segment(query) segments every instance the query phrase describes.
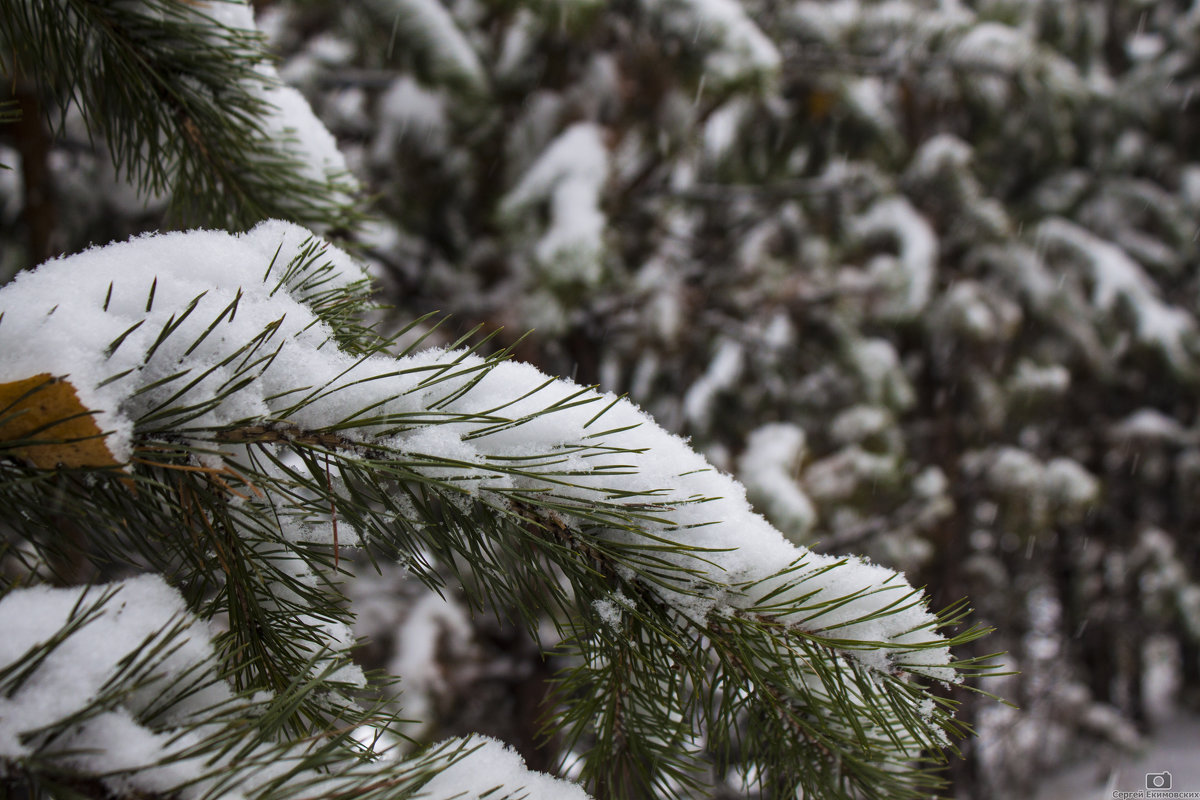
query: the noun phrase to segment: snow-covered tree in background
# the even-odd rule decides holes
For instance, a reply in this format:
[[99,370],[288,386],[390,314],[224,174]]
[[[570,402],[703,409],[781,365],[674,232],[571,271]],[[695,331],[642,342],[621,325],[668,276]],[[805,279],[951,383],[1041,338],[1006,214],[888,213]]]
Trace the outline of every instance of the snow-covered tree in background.
[[[1179,695],[1194,702],[1200,679],[1200,547],[1195,538],[1200,455],[1193,398],[1199,374],[1196,223],[1200,194],[1196,91],[1200,86],[1200,17],[1191,3],[906,0],[535,2],[372,0],[338,3],[263,2],[260,21],[283,58],[281,73],[312,100],[383,213],[361,241],[402,322],[431,307],[506,330],[493,341],[548,369],[631,397],[745,483],[754,505],[796,541],[834,553],[853,548],[919,578],[942,603],[968,594],[1004,633],[986,647],[1007,650],[1020,673],[988,684],[1022,709],[990,705],[970,713],[981,735],[955,770],[959,791],[1026,797],[1043,769],[1098,741],[1128,747]],[[514,636],[429,604],[449,658],[426,676],[427,701],[460,725],[475,714],[464,696],[523,697],[545,677],[536,658],[501,675],[483,668]]]
[[[16,797],[364,798],[712,796],[925,797],[939,786],[943,752],[962,736],[955,685],[989,666],[953,655],[984,632],[964,626],[961,602],[939,613],[895,570],[792,543],[747,504],[744,488],[624,398],[543,373],[468,335],[436,347],[437,325],[421,314],[384,336],[368,278],[351,255],[281,215],[340,239],[354,239],[356,181],[303,97],[283,85],[261,46],[250,7],[238,1],[2,0],[0,46],[20,113],[4,198],[12,237],[23,240],[7,267],[31,267],[42,250],[111,228],[137,227],[130,194],[101,197],[122,181],[140,193],[143,222],[233,228],[155,234],[80,252],[20,271],[0,291],[0,784]],[[580,121],[531,146],[528,171],[492,199],[498,241],[523,254],[516,283],[562,319],[610,281],[606,195],[614,145],[596,122]],[[469,611],[492,615],[537,645],[554,674],[524,713],[542,719],[542,751],[571,783],[527,769],[520,756],[489,737],[438,732],[439,664],[449,654],[472,664]],[[425,1],[392,8],[392,34],[422,77],[477,103],[479,137],[492,135],[493,64],[445,7]],[[778,53],[736,4],[684,3],[646,9],[658,35],[704,42],[701,68],[731,88],[779,67]],[[787,426],[748,464],[761,502],[795,512],[802,495],[772,472],[803,437]],[[425,114],[439,101],[410,77],[387,86],[386,102]],[[725,391],[745,356],[729,346],[709,376],[708,400]],[[355,638],[354,621],[392,631],[380,641],[387,672],[363,671],[375,644]],[[69,174],[80,180],[76,225],[54,225]],[[443,185],[465,197],[484,190],[487,175],[464,168]],[[567,33],[574,13],[601,19],[597,6],[561,9]],[[431,215],[422,235],[457,237]],[[394,144],[411,122],[389,117]],[[689,31],[698,12],[716,34]],[[395,676],[413,703],[386,691]],[[684,403],[710,415],[695,390]]]

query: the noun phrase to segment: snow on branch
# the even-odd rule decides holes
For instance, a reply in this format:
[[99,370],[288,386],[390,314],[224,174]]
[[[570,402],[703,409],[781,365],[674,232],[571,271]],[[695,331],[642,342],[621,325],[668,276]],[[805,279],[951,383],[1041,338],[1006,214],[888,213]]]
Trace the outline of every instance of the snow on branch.
[[501,214],[516,220],[521,212],[538,203],[548,203],[550,222],[535,248],[535,256],[551,278],[563,282],[578,281],[589,286],[597,284],[602,276],[603,239],[606,219],[601,207],[602,193],[609,174],[609,154],[603,129],[594,123],[578,123],[567,129],[552,142],[501,202]]
[[[318,118],[305,98],[297,89],[284,85],[273,64],[264,59],[254,66],[259,80],[245,82],[243,89],[259,97],[266,105],[263,122],[263,132],[269,140],[283,142],[303,176],[316,184],[340,187],[334,198],[338,204],[347,204],[350,200],[347,192],[354,191],[357,187],[334,137]],[[258,36],[252,5],[246,2],[198,2],[194,13],[215,23],[221,28],[236,34]]]
[[642,4],[651,12],[660,15],[666,28],[670,31],[693,41],[703,37],[708,48],[704,63],[706,76],[719,85],[777,72],[783,59],[774,44],[750,18],[741,4],[732,0],[642,0]]
[[244,228],[272,215],[330,228],[354,220],[351,198],[359,189],[333,139],[299,92],[282,84],[254,22],[252,7],[244,0],[141,0],[137,2],[5,2],[0,13],[0,48],[12,55],[14,67],[64,104],[76,106],[90,134],[106,148],[118,175],[128,177],[144,195],[169,197],[175,218]]
[[[179,592],[152,574],[115,583],[87,588],[30,587],[9,591],[0,601],[0,758],[51,781],[66,770],[76,790],[101,796],[212,798],[410,797],[418,789],[434,800],[468,796],[523,797],[532,800],[583,800],[588,796],[578,787],[526,769],[520,757],[497,742],[479,737],[446,741],[417,756],[399,761],[391,749],[376,747],[364,753],[362,745],[348,746],[346,732],[294,742],[279,736],[278,709],[294,700],[265,692],[237,695],[221,672],[210,628],[191,613]],[[231,734],[229,720],[239,722]]]
[[928,305],[935,284],[938,255],[937,237],[930,224],[903,196],[890,196],[875,202],[868,211],[852,220],[852,229],[859,239],[866,242],[876,238],[894,239],[899,255],[883,254],[873,256],[869,263],[870,276],[885,294],[880,314],[898,321],[912,320]]
[[593,534],[611,546],[657,548],[653,581],[632,561],[618,567],[644,580],[659,597],[694,622],[736,613],[767,613],[780,622],[833,641],[858,643],[849,650],[862,663],[887,671],[899,664],[943,681],[955,680],[949,653],[923,600],[898,573],[860,560],[819,555],[792,544],[750,508],[741,487],[627,401],[545,376],[527,364],[484,359],[463,351],[429,350],[397,359],[389,355],[354,356],[337,348],[333,332],[319,314],[322,296],[313,287],[351,286],[360,276],[350,259],[335,249],[317,247],[302,228],[271,221],[240,237],[214,232],[175,233],[138,239],[46,263],[0,290],[0,385],[48,372],[74,385],[83,406],[93,412],[115,462],[127,463],[139,437],[167,436],[221,444],[230,454],[246,443],[311,439],[334,449],[369,446],[472,495],[502,504],[522,497],[553,496],[564,513],[586,515],[598,507],[625,509],[625,522]]
[[409,45],[423,53],[428,61],[434,77],[442,81],[449,82],[477,95],[485,95],[489,88],[488,76],[474,47],[447,8],[437,0],[373,0],[372,4],[382,13],[394,19],[394,25],[408,40]]
[[[226,549],[224,580],[255,580],[253,590],[198,600],[198,616],[230,620],[222,654],[257,648],[249,664],[232,663],[240,685],[283,694],[291,675],[307,675],[305,685],[337,684],[341,693],[362,686],[361,674],[343,660],[351,642],[343,619],[318,611],[339,544],[378,545],[435,589],[460,559],[471,565],[462,585],[473,603],[516,601],[515,593],[529,588],[572,618],[559,629],[581,658],[565,683],[563,723],[597,732],[583,776],[636,754],[658,759],[688,744],[662,727],[696,699],[646,702],[677,682],[679,664],[696,686],[754,686],[712,701],[718,717],[745,702],[764,715],[762,747],[779,738],[829,754],[828,766],[799,777],[791,750],[766,766],[814,788],[842,781],[842,762],[866,775],[879,758],[903,761],[942,748],[955,728],[952,701],[935,704],[921,678],[950,683],[986,665],[951,660],[950,647],[982,635],[977,627],[946,639],[941,630],[961,619],[961,607],[934,615],[901,574],[856,558],[819,555],[793,544],[749,507],[742,487],[626,400],[543,374],[531,366],[454,348],[392,353],[360,332],[353,311],[365,296],[361,271],[348,257],[295,225],[269,221],[242,235],[200,231],[145,237],[48,262],[0,289],[0,455],[17,480],[0,486],[36,509],[48,476],[85,488],[69,502],[135,541],[146,536],[143,568],[169,569],[193,547]],[[277,627],[317,648],[262,646],[261,631]],[[647,732],[633,750],[601,733],[613,726]],[[314,719],[343,714],[316,696],[303,701]],[[717,750],[733,748],[720,722],[707,730]],[[220,524],[192,512],[204,492]],[[566,583],[537,576],[544,561],[560,569]],[[536,561],[529,573],[511,570],[512,559]],[[87,470],[78,483],[50,469]],[[431,755],[424,779],[448,766]],[[448,758],[463,757],[473,744],[459,740]],[[486,759],[512,760],[485,741]],[[820,718],[819,732],[797,720]],[[650,653],[628,649],[653,640]],[[61,423],[88,419],[92,427]]]
[[1173,368],[1184,374],[1193,374],[1196,369],[1196,358],[1200,350],[1200,334],[1191,315],[1186,311],[1163,300],[1154,282],[1139,265],[1119,247],[1064,219],[1052,218],[1037,227],[1036,242],[1052,255],[1065,255],[1067,263],[1083,269],[1091,288],[1091,302],[1099,317],[1118,318],[1123,311],[1132,317],[1135,338],[1146,346],[1159,350]]

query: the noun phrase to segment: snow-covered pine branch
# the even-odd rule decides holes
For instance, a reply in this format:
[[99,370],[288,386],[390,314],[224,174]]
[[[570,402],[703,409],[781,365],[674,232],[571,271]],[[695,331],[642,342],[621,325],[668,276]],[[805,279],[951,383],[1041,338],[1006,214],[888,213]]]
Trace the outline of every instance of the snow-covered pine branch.
[[280,216],[324,230],[352,222],[357,186],[334,139],[296,89],[282,84],[256,27],[250,4],[225,0],[148,0],[136,3],[0,0],[0,46],[17,74],[27,75],[50,95],[44,102],[62,109],[60,124],[77,108],[88,136],[103,140],[118,174],[133,183],[142,202],[165,197],[177,220],[244,229],[267,217]]
[[[63,512],[97,527],[87,546],[143,569],[170,574],[197,614],[229,628],[214,641],[236,689],[283,693],[294,680],[334,681],[334,697],[351,694],[362,676],[330,665],[351,646],[346,612],[307,609],[328,604],[338,557],[320,545],[381,546],[433,587],[458,571],[479,602],[510,598],[525,581],[572,614],[555,618],[579,660],[562,681],[563,723],[584,749],[582,776],[614,793],[614,769],[645,769],[651,785],[669,787],[641,761],[684,750],[701,760],[682,721],[705,716],[709,742],[763,780],[834,796],[878,778],[877,764],[890,764],[889,791],[899,797],[928,789],[929,774],[902,768],[957,732],[952,705],[929,694],[928,680],[950,683],[979,665],[953,662],[949,646],[979,636],[977,629],[945,639],[923,596],[895,572],[854,558],[822,556],[792,544],[749,507],[742,488],[625,400],[544,375],[528,365],[445,348],[392,355],[361,336],[353,312],[365,301],[363,274],[347,256],[293,225],[271,221],[242,236],[202,231],[146,237],[49,262],[0,289],[0,453],[5,455],[0,497],[6,507],[33,510],[9,521],[44,565],[63,562],[66,543],[47,539],[48,520]],[[347,715],[348,700],[298,703],[308,724]],[[747,711],[764,721],[740,734],[733,719]],[[633,663],[662,667],[668,654],[682,670],[628,670]],[[652,723],[665,713],[677,722],[675,735]],[[6,741],[19,741],[28,730],[5,731]],[[766,750],[733,754],[750,743]]]
[[488,797],[586,798],[580,788],[525,769],[518,755],[494,740],[479,736],[448,741],[420,755],[400,760],[392,744],[396,737],[376,720],[359,727],[333,728],[316,737],[291,738],[281,734],[280,724],[299,697],[321,691],[322,682],[296,687],[291,693],[234,692],[215,653],[211,633],[188,609],[181,595],[158,576],[145,575],[99,587],[69,588],[34,587],[9,591],[0,601],[0,757],[6,764],[6,776],[19,772],[37,779],[49,794],[70,796],[292,799],[347,796],[369,798],[480,796],[495,786],[509,789]]

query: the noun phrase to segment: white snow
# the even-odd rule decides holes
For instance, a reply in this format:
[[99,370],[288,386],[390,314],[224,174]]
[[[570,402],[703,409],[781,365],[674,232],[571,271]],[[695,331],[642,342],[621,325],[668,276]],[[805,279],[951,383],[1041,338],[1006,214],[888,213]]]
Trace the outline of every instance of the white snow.
[[956,63],[967,66],[984,67],[1001,72],[1012,73],[1031,63],[1037,55],[1036,46],[1024,31],[996,22],[986,21],[972,26],[958,41],[953,50],[953,57]]
[[812,463],[803,473],[802,483],[811,497],[820,504],[832,504],[846,501],[865,487],[869,488],[878,484],[893,482],[898,477],[899,465],[895,455],[869,452],[856,445],[850,445]]
[[609,172],[609,154],[603,129],[592,123],[576,123],[553,141],[501,202],[501,214],[510,217],[536,203],[548,201],[550,205],[550,224],[534,250],[538,260],[549,269],[551,275],[592,285],[599,281],[602,269],[603,233],[607,221],[600,205],[603,191]]
[[675,252],[669,241],[635,275],[635,286],[644,299],[644,319],[647,326],[666,342],[676,342],[683,328],[685,299],[684,273],[678,267],[678,260],[684,255]]
[[987,482],[993,490],[1003,495],[1014,496],[1028,496],[1036,493],[1043,478],[1043,466],[1036,456],[1022,449],[1009,446],[999,446],[980,453],[969,453],[962,458],[967,472],[985,471]]
[[770,74],[778,70],[783,59],[773,43],[747,15],[744,6],[735,0],[642,0],[642,4],[649,10],[660,14],[669,30],[691,40],[702,39],[711,47],[705,58],[705,78],[716,84],[746,79],[759,74]]
[[844,410],[835,417],[830,426],[830,433],[833,440],[841,445],[858,444],[870,437],[884,434],[893,429],[896,423],[891,413],[884,407],[863,404],[859,404]]
[[900,411],[908,410],[915,402],[916,393],[901,364],[897,350],[888,340],[880,338],[855,339],[848,347],[849,362],[863,384],[865,398],[872,403],[882,405]]
[[[148,575],[105,586],[62,589],[40,586],[11,590],[0,602],[0,669],[25,661],[37,667],[16,690],[0,698],[0,755],[13,759],[31,755],[41,748],[81,770],[109,776],[102,780],[115,792],[127,787],[151,792],[169,789],[204,775],[211,766],[186,758],[157,764],[170,754],[179,755],[198,741],[198,733],[176,734],[172,728],[199,720],[233,698],[228,686],[214,677],[213,647],[206,626],[192,618],[181,596],[158,576]],[[159,652],[158,678],[120,696],[106,710],[78,719],[65,737],[48,742],[36,732],[79,715],[127,672],[130,655],[167,641],[162,631],[178,623],[189,627]],[[30,659],[38,646],[74,618],[97,603],[105,592],[114,593],[92,618],[51,650],[40,663]],[[172,689],[166,676],[186,674],[193,669],[194,678],[209,678],[191,695]],[[134,719],[152,707],[170,707],[169,714],[158,719],[159,730],[152,730]],[[200,796],[203,785],[195,785],[183,794],[188,798]],[[124,777],[120,770],[139,770]]]
[[[21,742],[19,735],[72,715],[98,695],[120,667],[120,661],[163,628],[190,617],[181,597],[157,576],[143,576],[111,587],[94,587],[85,594],[83,589],[58,589],[42,586],[12,590],[0,602],[0,668],[8,667],[21,660],[80,611],[99,600],[105,588],[117,589],[115,596],[98,616],[54,649],[21,687],[9,696],[0,697],[0,754],[11,758],[32,754],[30,744]],[[212,658],[211,642],[203,625],[196,623],[179,647],[167,656],[166,669],[181,672]],[[180,710],[201,711],[206,705],[229,697],[218,688],[204,691],[204,696],[181,703]],[[157,692],[150,688],[124,698],[121,705],[138,711],[159,698]]]
[[521,756],[500,741],[479,735],[468,738],[464,744],[470,752],[455,763],[452,769],[442,771],[424,786],[418,797],[430,800],[474,800],[503,795],[496,790],[502,788],[514,796],[532,800],[590,800],[589,796],[578,785],[527,769]]
[[845,100],[850,110],[885,134],[898,130],[898,123],[892,111],[888,86],[878,76],[867,76],[846,81],[844,90]]
[[710,424],[715,402],[720,393],[732,389],[742,373],[744,366],[744,349],[740,343],[730,339],[722,339],[718,344],[714,355],[707,369],[689,388],[684,397],[683,404],[686,418],[693,424],[703,428]]
[[935,326],[944,327],[966,338],[981,342],[1000,342],[1008,340],[1017,333],[1021,320],[1021,311],[1019,306],[981,282],[970,280],[960,280],[943,292],[937,301],[934,313]]
[[1051,499],[1068,508],[1081,508],[1096,502],[1100,495],[1100,481],[1079,463],[1067,457],[1058,457],[1046,462],[1043,481],[1044,490]]
[[[294,309],[275,334],[299,349],[321,346],[328,332],[305,327],[314,320],[312,313],[293,301],[280,308],[271,302],[270,287],[260,282],[279,249],[290,259],[312,235],[298,226],[275,221],[260,224],[251,232],[237,237],[221,232],[200,231],[150,236],[48,262],[37,270],[20,273],[3,291],[0,337],[20,342],[22,333],[42,337],[43,348],[9,347],[0,348],[0,382],[51,372],[69,376],[83,406],[96,411],[99,428],[115,432],[106,441],[117,462],[127,461],[132,420],[175,392],[174,385],[130,399],[136,385],[174,374],[188,344],[183,333],[148,361],[143,357],[173,315],[180,315],[194,298],[201,298],[185,329],[195,337],[237,298],[239,287],[253,287],[258,291],[245,294],[223,335],[210,336],[191,358],[199,367],[211,366],[231,348],[239,335],[244,344]],[[239,392],[220,408],[198,418],[193,425],[218,424],[225,420],[263,416],[269,410],[260,396]],[[330,247],[325,258],[335,267],[328,286],[344,285],[363,277],[362,270],[343,253]],[[232,367],[219,367],[203,382],[201,391],[214,391],[230,376]],[[301,356],[285,368],[298,377],[312,374]],[[72,287],[71,299],[53,300],[56,280]],[[130,330],[111,356],[104,350]],[[133,372],[102,387],[106,378],[127,371]],[[154,293],[153,310],[145,311],[152,288]],[[288,264],[276,263],[276,280]]]
[[802,542],[815,525],[817,517],[816,509],[798,482],[799,468],[807,448],[805,432],[800,426],[788,423],[769,423],[754,430],[747,439],[746,448],[738,459],[737,475],[746,487],[749,498],[794,542]]
[[1200,164],[1194,163],[1188,163],[1180,168],[1179,181],[1179,195],[1183,202],[1192,210],[1200,209]]
[[10,225],[21,211],[22,183],[21,159],[17,151],[5,145],[0,145],[0,164],[5,168],[0,168],[0,221]]
[[438,78],[459,83],[473,92],[480,94],[486,93],[488,85],[487,73],[476,51],[445,5],[437,0],[373,0],[375,5],[395,15],[396,24],[407,36],[410,46],[422,48],[427,52]]
[[527,67],[533,57],[533,49],[536,43],[538,17],[528,8],[522,7],[517,10],[512,20],[506,27],[498,52],[494,57],[493,66],[494,72],[499,79],[511,78]]
[[852,220],[852,229],[858,238],[865,241],[878,237],[886,237],[896,243],[899,251],[898,256],[880,255],[873,258],[869,265],[872,277],[888,295],[880,311],[883,317],[899,321],[914,319],[926,306],[932,296],[938,253],[937,238],[931,226],[905,197],[891,196],[878,201],[864,214]]
[[1026,504],[1033,514],[1042,515],[1052,506],[1060,519],[1068,519],[1077,516],[1098,500],[1100,495],[1100,482],[1094,475],[1075,460],[1065,457],[1056,457],[1044,463],[1035,455],[1018,447],[1000,445],[965,454],[960,460],[965,473],[984,477],[990,489],[1007,501]]
[[739,128],[751,110],[750,104],[745,98],[736,97],[719,106],[708,118],[703,127],[703,149],[707,158],[716,161],[724,157],[736,141]]
[[939,133],[931,137],[921,144],[912,158],[906,172],[909,177],[927,181],[935,180],[941,174],[966,172],[974,159],[974,151],[970,144],[958,137],[947,133]]
[[1175,419],[1156,409],[1150,408],[1141,408],[1111,427],[1111,437],[1117,439],[1139,439],[1149,441],[1176,442],[1186,437],[1187,433],[1181,424]]
[[407,735],[418,739],[435,720],[435,700],[448,690],[441,665],[442,650],[448,655],[461,655],[470,651],[473,634],[469,618],[459,605],[431,591],[426,591],[415,600],[407,610],[407,614],[394,631],[396,638],[392,656],[387,665],[388,672],[401,678],[405,716],[413,718],[417,724],[415,729],[406,730]]
[[[1172,780],[1172,790],[1185,797],[1187,792],[1200,792],[1200,761],[1196,757],[1196,742],[1200,740],[1200,718],[1181,715],[1161,723],[1150,740],[1123,757],[1113,758],[1109,752],[1098,748],[1077,761],[1060,764],[1058,770],[1039,785],[1034,800],[1111,800],[1115,798],[1134,798],[1155,796],[1146,790],[1147,775],[1170,772]],[[1169,791],[1161,796],[1170,797]]]
[[1196,344],[1197,330],[1192,316],[1183,309],[1171,305],[1161,300],[1154,281],[1123,250],[1065,219],[1055,218],[1038,225],[1037,240],[1045,247],[1062,249],[1073,256],[1067,263],[1078,262],[1086,269],[1092,286],[1092,304],[1099,311],[1111,316],[1117,312],[1119,303],[1124,303],[1135,318],[1135,334],[1141,342],[1159,349],[1175,368],[1186,371],[1195,368],[1193,353]]
[[1070,371],[1064,366],[1057,364],[1040,365],[1028,359],[1021,359],[1016,365],[1007,385],[1010,391],[1016,394],[1031,396],[1045,396],[1052,397],[1064,395],[1069,388],[1071,381]]
[[[261,79],[256,86],[246,87],[258,93],[270,108],[265,120],[264,135],[274,141],[287,143],[287,148],[300,164],[302,174],[321,184],[338,183],[349,190],[354,188],[354,180],[350,175],[346,162],[333,136],[316,116],[308,102],[299,91],[283,84],[274,66],[266,61],[256,67]],[[257,31],[251,6],[241,2],[198,2],[195,12],[233,30]]]
[[620,632],[623,628],[625,610],[633,607],[629,598],[619,591],[611,593],[608,597],[595,599],[591,605],[602,622],[614,632]]
[[1126,48],[1131,60],[1139,62],[1150,61],[1160,57],[1167,47],[1167,43],[1162,35],[1154,33],[1141,33],[1131,37],[1126,44]]
[[290,151],[296,156],[302,166],[302,171],[314,181],[325,184],[333,180],[346,181],[348,174],[347,165],[334,137],[316,116],[308,102],[298,90],[287,86],[278,85],[263,90],[263,97],[273,107],[267,119],[265,135],[272,140],[288,142]]
[[409,76],[403,75],[394,80],[378,101],[378,127],[372,147],[372,158],[380,164],[390,163],[393,149],[399,139],[407,137],[413,140],[427,152],[438,153],[445,149],[449,126],[444,96],[432,92],[419,85]]

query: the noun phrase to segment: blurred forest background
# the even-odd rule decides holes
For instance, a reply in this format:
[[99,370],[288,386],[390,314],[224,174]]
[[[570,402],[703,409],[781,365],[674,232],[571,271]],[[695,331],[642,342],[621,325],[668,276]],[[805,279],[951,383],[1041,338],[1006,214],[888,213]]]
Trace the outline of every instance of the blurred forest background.
[[[979,731],[951,768],[958,797],[1025,797],[1064,762],[1134,748],[1175,712],[1200,706],[1200,435],[1195,412],[1200,373],[1200,6],[1173,0],[615,0],[261,0],[254,4],[283,76],[312,102],[371,199],[370,214],[330,236],[371,264],[395,329],[435,309],[451,316],[429,339],[448,344],[478,325],[541,369],[629,396],[746,485],[760,511],[795,540],[825,552],[861,552],[928,587],[936,608],[966,596],[996,633],[978,644],[1018,673],[982,685],[1020,709],[968,698],[963,714]],[[558,757],[532,715],[556,667],[516,628],[469,614],[387,566],[347,587],[358,606],[364,661],[403,676],[404,708],[435,723],[409,733],[426,741],[475,729],[516,744],[532,768],[547,769]],[[164,227],[165,201],[118,182],[108,156],[70,111],[53,137],[35,112],[1,129],[0,224],[0,280],[50,256]],[[37,98],[12,87],[23,109],[36,111]]]

